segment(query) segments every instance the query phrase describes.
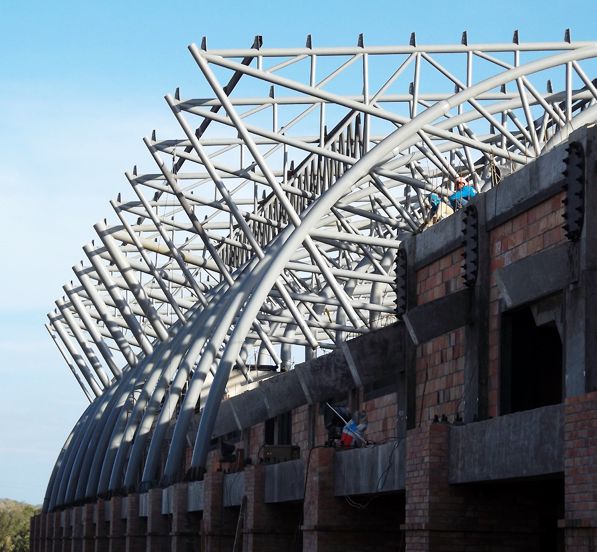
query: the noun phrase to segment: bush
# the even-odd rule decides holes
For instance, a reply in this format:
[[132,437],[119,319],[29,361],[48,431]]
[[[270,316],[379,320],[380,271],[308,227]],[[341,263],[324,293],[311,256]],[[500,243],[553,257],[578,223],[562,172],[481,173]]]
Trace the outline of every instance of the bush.
[[38,509],[31,505],[10,500],[4,499],[0,499],[0,552],[29,552],[29,534],[30,518],[36,513]]

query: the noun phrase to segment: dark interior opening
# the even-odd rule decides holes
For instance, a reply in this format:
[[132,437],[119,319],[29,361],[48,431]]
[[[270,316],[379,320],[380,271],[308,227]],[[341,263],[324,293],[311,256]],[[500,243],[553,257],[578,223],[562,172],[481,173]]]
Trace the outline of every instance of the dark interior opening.
[[562,402],[563,384],[563,359],[562,342],[557,324],[560,302],[551,300],[551,311],[541,310],[544,303],[527,306],[502,314],[501,372],[502,378],[501,400],[502,414],[527,410]]
[[291,410],[274,418],[268,419],[265,423],[265,445],[288,445],[292,444],[292,419]]

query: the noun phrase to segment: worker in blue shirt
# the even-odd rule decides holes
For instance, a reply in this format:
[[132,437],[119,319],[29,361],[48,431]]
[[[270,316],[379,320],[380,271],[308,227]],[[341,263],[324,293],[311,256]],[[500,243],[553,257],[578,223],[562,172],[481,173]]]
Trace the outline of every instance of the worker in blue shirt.
[[462,177],[458,177],[456,180],[456,192],[450,195],[449,199],[450,203],[454,210],[460,209],[466,205],[472,197],[474,197],[477,193],[475,189],[467,183],[466,179]]

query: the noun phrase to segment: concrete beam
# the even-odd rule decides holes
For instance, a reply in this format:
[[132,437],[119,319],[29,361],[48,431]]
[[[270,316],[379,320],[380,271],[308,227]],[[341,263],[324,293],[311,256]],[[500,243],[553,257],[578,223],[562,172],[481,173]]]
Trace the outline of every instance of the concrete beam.
[[501,295],[508,309],[522,305],[559,291],[565,288],[571,283],[578,280],[578,249],[575,244],[569,242],[544,250],[515,262],[496,271],[496,279]]
[[538,204],[561,191],[562,172],[565,168],[564,161],[567,154],[565,150],[566,145],[564,144],[542,155],[533,162],[528,164],[509,176],[496,187],[482,195],[478,201],[484,200],[486,209],[488,230],[495,227]]
[[498,480],[548,475],[563,472],[564,423],[562,405],[554,405],[517,413],[466,425],[450,427],[450,447],[449,480],[450,484]]
[[462,245],[462,212],[458,210],[455,214],[440,221],[436,224],[428,228],[423,232],[414,236],[410,239],[415,242],[415,247],[413,247],[413,255],[409,255],[409,262],[416,270],[432,262],[437,259],[445,256]]
[[304,471],[305,467],[303,459],[299,459],[291,461],[275,464],[265,466],[265,503],[275,503],[304,500]]
[[414,307],[403,315],[403,320],[413,342],[417,345],[423,343],[448,332],[466,325],[469,319],[470,299],[471,292],[468,288],[450,294],[425,304]]
[[334,496],[341,496],[365,494],[373,494],[383,492],[405,490],[405,477],[406,441],[404,440],[390,442],[372,447],[339,451],[334,457]]
[[[216,437],[234,431],[247,428],[300,406],[343,396],[348,391],[356,387],[355,377],[349,366],[345,353],[339,350],[298,365],[292,371],[281,373],[261,382],[258,387],[235,396],[221,403],[213,434]],[[396,370],[400,365],[403,343],[403,326],[396,324],[366,334],[350,341],[346,342],[357,378],[364,385],[380,380],[388,374],[388,370]]]

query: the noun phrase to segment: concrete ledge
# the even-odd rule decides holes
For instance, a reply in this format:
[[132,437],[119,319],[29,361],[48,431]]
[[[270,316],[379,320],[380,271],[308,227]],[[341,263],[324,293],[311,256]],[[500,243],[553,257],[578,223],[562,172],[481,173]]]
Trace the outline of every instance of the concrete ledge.
[[304,461],[301,459],[265,466],[265,503],[275,503],[304,500]]
[[444,256],[453,251],[462,245],[463,241],[462,229],[463,225],[462,218],[463,214],[461,210],[457,212],[427,229],[423,232],[409,239],[415,239],[416,247],[414,259],[408,259],[408,263],[413,263],[414,268],[417,270],[439,258]]
[[535,204],[540,203],[561,190],[559,184],[562,179],[562,172],[565,168],[564,160],[567,155],[565,149],[566,145],[560,145],[551,151],[542,155],[536,160],[523,167],[503,180],[499,185],[482,196],[485,200],[488,228],[494,227],[517,215],[522,210],[526,210]]
[[149,497],[147,492],[139,494],[139,516],[142,517],[148,517],[149,503]]
[[[222,402],[219,409],[213,436],[217,437],[240,429],[244,429],[300,406],[343,396],[348,391],[356,386],[355,378],[350,369],[345,354],[340,350],[336,350],[328,354],[298,365],[291,371],[279,374],[260,382],[258,387],[247,391]],[[401,352],[403,327],[395,324],[368,333],[346,343],[350,352],[358,378],[363,385],[380,380],[393,370]]]
[[162,500],[161,513],[164,515],[171,515],[173,512],[173,503],[174,487],[170,486],[162,489]]
[[406,451],[405,440],[390,442],[372,447],[342,451],[338,451],[334,459],[334,495],[341,496],[376,493],[405,490],[405,457]]
[[203,481],[196,481],[188,483],[187,492],[187,511],[190,512],[203,511]]
[[471,290],[466,288],[430,302],[412,308],[403,315],[403,319],[414,344],[420,344],[451,331],[466,325],[468,322],[470,307]]
[[395,323],[346,342],[357,368],[361,384],[366,385],[377,381],[387,375],[387,366],[397,366],[397,359],[401,358],[403,351],[403,340],[404,325]]
[[577,249],[573,243],[567,242],[558,246],[547,249],[513,263],[496,271],[496,279],[501,295],[509,309],[535,300],[561,290],[574,281],[578,280],[578,256]]
[[450,426],[450,454],[449,481],[454,484],[538,476],[563,472],[563,445],[564,441],[563,412],[563,405],[555,405],[513,414],[462,426]]
[[[219,410],[219,414],[214,427],[214,435],[221,435],[242,429],[239,426],[238,419],[233,409],[233,401],[229,400],[225,400],[220,403]],[[245,396],[245,393],[241,394]]]
[[235,472],[237,473],[226,474],[224,475],[223,486],[223,507],[240,506],[245,490],[245,481],[244,472]]
[[[265,404],[268,417],[273,417],[305,403],[309,401],[302,388],[298,377],[298,373],[293,370],[288,372],[279,374],[261,382],[258,388],[262,393]],[[249,392],[254,393],[258,389]],[[237,397],[233,397],[233,400]]]
[[[559,145],[549,152],[542,154],[539,158],[506,177],[499,185],[485,193],[480,194],[473,199],[472,203],[485,203],[488,231],[526,210],[556,194],[561,190],[561,184],[567,143]],[[415,241],[415,256],[409,260],[416,270],[448,254],[462,244],[462,212],[458,211],[454,215],[442,220],[422,233],[407,239]],[[585,144],[595,133],[595,129],[584,127],[572,133],[568,141],[576,140]]]
[[295,368],[303,385],[307,387],[311,402],[341,397],[345,391],[355,386],[353,378],[344,355],[341,351],[335,351],[331,353],[314,359],[309,362],[298,365]]

